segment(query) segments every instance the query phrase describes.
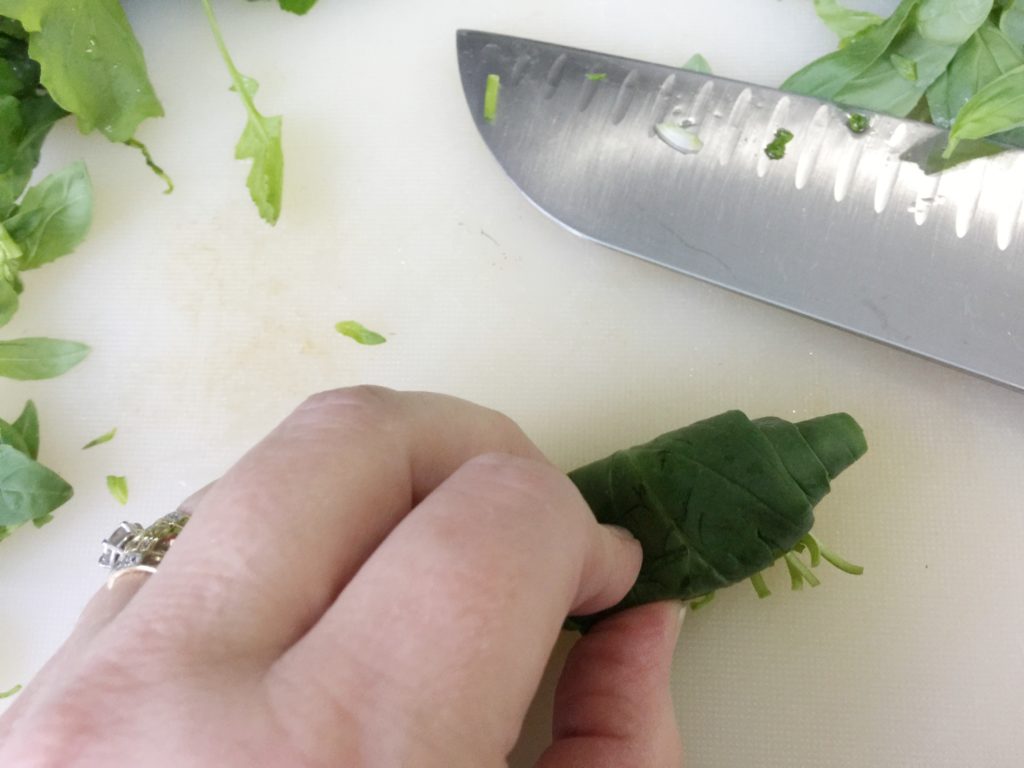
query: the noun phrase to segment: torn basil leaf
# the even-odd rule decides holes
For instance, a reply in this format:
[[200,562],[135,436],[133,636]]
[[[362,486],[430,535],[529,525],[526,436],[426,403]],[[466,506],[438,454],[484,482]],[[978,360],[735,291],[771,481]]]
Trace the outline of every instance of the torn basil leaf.
[[282,204],[284,163],[282,145],[282,118],[278,116],[265,117],[258,110],[253,99],[256,89],[256,82],[238,71],[227,49],[218,23],[209,0],[201,1],[217,46],[231,78],[234,88],[241,98],[247,114],[247,123],[235,151],[236,159],[253,161],[246,181],[250,195],[261,217],[272,225],[279,219]]

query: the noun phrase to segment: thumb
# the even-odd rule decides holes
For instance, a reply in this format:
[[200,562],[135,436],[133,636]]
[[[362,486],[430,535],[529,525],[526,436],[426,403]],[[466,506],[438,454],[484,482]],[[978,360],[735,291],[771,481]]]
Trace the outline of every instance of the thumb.
[[678,768],[682,760],[682,749],[670,691],[670,676],[673,656],[685,607],[676,602],[660,602],[637,607],[601,620],[571,650],[555,693],[553,723],[553,742],[537,762],[537,768]]

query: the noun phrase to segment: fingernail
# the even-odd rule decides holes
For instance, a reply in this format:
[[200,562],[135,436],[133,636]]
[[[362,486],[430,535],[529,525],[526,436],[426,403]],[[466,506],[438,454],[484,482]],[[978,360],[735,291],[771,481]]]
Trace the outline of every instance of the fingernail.
[[684,603],[680,603],[679,605],[678,626],[678,630],[681,630],[683,624],[687,614],[687,605]]
[[633,542],[637,541],[636,537],[627,529],[617,525],[607,524],[603,526],[611,533],[624,540]]

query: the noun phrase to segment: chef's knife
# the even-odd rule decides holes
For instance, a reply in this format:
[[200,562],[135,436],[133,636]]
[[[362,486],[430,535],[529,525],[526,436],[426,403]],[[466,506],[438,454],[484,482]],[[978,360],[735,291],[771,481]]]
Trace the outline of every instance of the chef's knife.
[[[578,235],[684,273],[1020,389],[1024,389],[1024,151],[1006,151],[937,172],[925,172],[945,144],[945,133],[931,125],[865,112],[867,131],[855,132],[849,110],[819,100],[672,67],[512,37],[465,30],[457,33],[458,60],[470,111],[483,138],[508,175],[539,208]],[[794,135],[777,160],[765,151],[782,129]],[[489,79],[497,95],[497,102],[485,109]]]

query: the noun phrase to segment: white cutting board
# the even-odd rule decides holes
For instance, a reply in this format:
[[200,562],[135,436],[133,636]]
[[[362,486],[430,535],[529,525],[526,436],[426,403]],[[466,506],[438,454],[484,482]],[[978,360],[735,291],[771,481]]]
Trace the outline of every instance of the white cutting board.
[[[705,768],[819,766],[1018,766],[1024,764],[1024,568],[1024,396],[584,242],[540,215],[502,174],[474,130],[461,91],[453,48],[456,27],[477,27],[674,64],[701,51],[720,74],[773,85],[835,43],[806,0],[500,0],[405,2],[378,0],[326,0],[305,20],[284,15],[269,4],[218,1],[225,34],[241,70],[261,81],[258,102],[267,113],[284,112],[287,167],[284,214],[275,230],[258,220],[242,186],[247,167],[230,159],[243,119],[196,2],[128,2],[169,117],[145,124],[140,134],[179,186],[168,198],[134,153],[61,125],[46,145],[45,169],[85,156],[97,187],[95,229],[75,255],[28,277],[24,308],[3,334],[77,338],[95,347],[88,361],[54,382],[0,384],[0,415],[13,417],[28,396],[38,401],[43,421],[43,458],[73,482],[77,495],[45,530],[23,530],[0,546],[0,689],[28,680],[57,646],[103,575],[94,564],[99,542],[124,517],[149,522],[217,474],[311,391],[363,382],[448,392],[507,411],[565,469],[727,408],[798,418],[847,409],[863,423],[872,449],[820,507],[819,536],[867,568],[861,579],[825,570],[819,590],[790,593],[784,571],[768,575],[776,595],[762,602],[743,584],[686,620],[676,659],[673,687],[690,765]],[[547,701],[564,639],[512,763],[526,766],[546,737]],[[332,330],[340,319],[357,319],[389,337],[383,347],[360,347]],[[105,492],[106,474],[127,475],[132,499],[123,510]],[[83,453],[79,446],[116,425],[115,442]]]

